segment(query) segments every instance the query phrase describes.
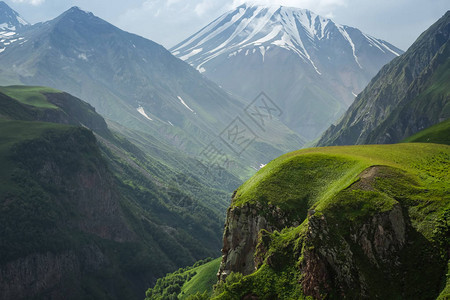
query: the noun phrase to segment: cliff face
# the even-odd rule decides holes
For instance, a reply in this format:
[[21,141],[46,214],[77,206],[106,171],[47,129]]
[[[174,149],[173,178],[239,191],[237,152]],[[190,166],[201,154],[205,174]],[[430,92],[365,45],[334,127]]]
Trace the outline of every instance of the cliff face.
[[[389,266],[395,267],[400,265],[400,254],[406,243],[406,225],[408,221],[404,216],[400,205],[395,205],[391,210],[373,215],[363,223],[351,227],[349,232],[344,235],[335,228],[335,224],[330,224],[325,215],[311,210],[305,223],[306,229],[302,240],[303,248],[293,254],[298,261],[298,272],[302,275],[299,282],[305,295],[312,296],[316,299],[321,299],[324,294],[339,296],[346,296],[359,295],[363,298],[370,298],[371,293],[366,274],[366,270],[362,270],[360,262],[355,260],[356,254],[374,269]],[[253,273],[266,261],[267,265],[276,268],[280,267],[277,255],[269,251],[271,241],[270,234],[276,230],[281,232],[282,228],[299,226],[299,222],[289,222],[285,212],[269,204],[268,209],[273,212],[269,219],[259,214],[262,210],[261,204],[229,208],[224,233],[224,246],[222,250],[223,256],[218,275],[219,281],[225,281],[227,276],[232,272],[236,272],[246,275]],[[392,279],[394,271],[388,269],[385,275]]]
[[[6,224],[20,226],[15,231],[13,236],[8,236],[4,242],[9,243],[9,249],[22,248],[11,252],[1,260],[7,263],[0,266],[0,299],[22,299],[39,295],[55,299],[65,298],[64,294],[68,293],[74,297],[80,296],[82,278],[105,267],[111,263],[104,249],[100,249],[96,242],[96,238],[120,243],[136,241],[136,235],[126,222],[120,202],[120,194],[115,186],[115,182],[97,148],[95,138],[90,131],[80,128],[69,128],[65,132],[49,132],[38,138],[18,144],[14,147],[12,159],[17,167],[13,172],[13,182],[23,193],[10,195],[8,201],[2,205],[3,211],[9,211],[12,215],[19,214],[26,219],[24,223],[12,220]],[[27,201],[34,201],[35,209],[28,209]],[[40,210],[47,210],[47,216],[40,216]],[[21,243],[22,238],[29,239],[27,243]]]
[[58,299],[82,297],[80,293],[81,285],[79,279],[90,273],[98,271],[105,267],[109,262],[100,249],[94,245],[84,246],[78,253],[71,251],[65,251],[56,254],[49,252],[38,254],[33,254],[26,257],[8,263],[0,269],[0,290],[2,291],[0,299],[24,299],[40,295],[48,299]]
[[[227,216],[223,238],[222,261],[218,273],[218,278],[223,281],[232,272],[238,272],[246,275],[250,274],[256,270],[256,263],[254,259],[254,254],[258,241],[258,234],[263,229],[271,232],[275,230],[280,230],[285,227],[296,225],[291,223],[286,213],[273,205],[269,205],[264,209],[261,204],[246,204],[241,207],[230,207],[227,212]],[[270,216],[264,216],[259,213],[267,209],[271,212]]]
[[344,236],[334,232],[325,215],[318,216],[314,215],[308,218],[308,227],[304,242],[306,246],[302,253],[303,257],[299,270],[303,276],[300,282],[302,286],[304,293],[317,299],[321,299],[324,294],[349,297],[356,296],[363,298],[369,298],[372,293],[370,284],[366,272],[355,258],[356,256],[372,267],[379,268],[389,266],[385,273],[389,278],[393,279],[394,269],[400,265],[400,253],[405,245],[406,239],[405,220],[400,206],[396,205],[389,211],[377,214],[362,224],[355,228],[350,229],[349,235]]

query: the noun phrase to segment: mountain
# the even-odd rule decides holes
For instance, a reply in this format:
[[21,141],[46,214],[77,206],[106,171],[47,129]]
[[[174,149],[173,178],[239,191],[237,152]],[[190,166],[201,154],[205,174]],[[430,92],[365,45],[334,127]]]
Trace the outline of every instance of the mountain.
[[[196,157],[241,113],[248,104],[236,99],[202,76],[188,65],[175,57],[160,45],[136,35],[123,31],[88,12],[73,7],[58,17],[50,21],[33,25],[22,33],[25,43],[13,44],[0,54],[0,83],[13,84],[42,85],[66,91],[85,100],[96,108],[99,113],[107,119],[118,124],[117,129],[127,134],[132,131],[127,137],[134,142],[147,144],[142,148],[150,148],[154,146],[153,141],[160,141],[179,151]],[[265,151],[256,148],[254,143],[242,157],[235,158],[237,170],[233,173],[237,176],[251,172],[255,168],[286,151],[301,147],[304,140],[275,119],[273,130],[266,130],[264,134],[271,142],[261,140]],[[132,139],[144,135],[143,139]]]
[[118,134],[110,131],[105,121],[92,106],[69,94],[49,88],[24,86],[0,87],[0,206],[0,299],[48,298],[53,299],[142,299],[147,287],[156,283],[156,278],[208,256],[217,256],[220,248],[220,234],[223,227],[223,203],[219,200],[228,194],[190,178],[185,186],[177,185],[175,179],[185,175],[150,157]]
[[266,6],[244,4],[224,14],[192,36],[170,49],[174,55],[186,61],[207,77],[233,93],[251,100],[256,93],[263,90],[275,101],[284,113],[281,119],[287,126],[308,139],[314,139],[334,121],[345,112],[356,96],[383,65],[404,52],[389,43],[364,33],[355,28],[338,24],[331,20],[318,15],[308,10],[281,6]]
[[20,14],[15,11],[8,6],[4,1],[0,1],[0,29],[2,30],[15,31],[19,31],[30,25]]
[[235,192],[227,216],[223,239],[222,260],[219,271],[220,281],[215,287],[213,299],[437,299],[447,299],[450,289],[450,283],[448,279],[450,198],[448,191],[450,180],[450,146],[424,143],[404,143],[392,145],[368,145],[313,148],[305,149],[283,155],[265,166]]
[[7,47],[14,43],[23,43],[25,39],[21,36],[20,32],[30,26],[28,22],[15,11],[8,6],[4,1],[0,1],[0,53],[4,51]]
[[450,74],[450,10],[444,16],[423,33],[405,53],[382,68],[351,106],[343,117],[336,125],[332,125],[319,140],[317,146],[380,143],[394,143],[402,140],[417,132],[440,122],[450,117],[450,88],[448,81]]

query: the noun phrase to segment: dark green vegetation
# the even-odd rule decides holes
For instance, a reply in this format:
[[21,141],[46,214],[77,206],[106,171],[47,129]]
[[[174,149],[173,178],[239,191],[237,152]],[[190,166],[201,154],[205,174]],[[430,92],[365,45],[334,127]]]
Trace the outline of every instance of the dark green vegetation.
[[183,174],[150,157],[121,136],[109,130],[103,118],[88,104],[66,93],[38,87],[15,87],[0,88],[0,241],[0,288],[3,296],[9,299],[41,297],[46,298],[142,299],[145,291],[158,277],[208,256],[218,256],[225,204],[216,199],[229,197],[224,191],[200,182],[201,178]]
[[339,145],[393,143],[398,142],[426,128],[448,119],[450,115],[450,86],[448,82],[450,77],[450,10],[445,15],[420,36],[412,46],[402,55],[383,67],[350,107],[341,120],[326,131],[317,144],[318,146]]
[[164,277],[159,279],[154,287],[146,292],[146,300],[184,299],[209,299],[212,293],[212,288],[217,280],[217,272],[221,258],[214,259],[216,260],[209,259],[196,262],[192,267],[181,268],[175,272],[168,274]]
[[425,129],[404,140],[403,142],[410,142],[433,143],[450,145],[450,119],[447,120],[440,123]]
[[[275,159],[239,188],[234,196],[231,209],[238,210],[244,206],[261,207],[275,206],[277,210],[257,212],[259,216],[267,220],[269,225],[276,225],[287,217],[291,225],[282,230],[253,232],[257,237],[257,244],[254,256],[257,271],[245,276],[236,271],[241,266],[231,266],[236,270],[216,286],[213,299],[237,299],[255,297],[259,299],[306,299],[310,297],[321,299],[363,298],[372,299],[433,299],[449,293],[446,284],[447,265],[450,246],[449,242],[450,182],[450,146],[424,143],[402,143],[404,144],[315,148],[293,152]],[[233,240],[242,233],[241,228],[234,228],[233,220],[227,219],[226,239]],[[226,256],[239,249],[239,245],[229,251]]]

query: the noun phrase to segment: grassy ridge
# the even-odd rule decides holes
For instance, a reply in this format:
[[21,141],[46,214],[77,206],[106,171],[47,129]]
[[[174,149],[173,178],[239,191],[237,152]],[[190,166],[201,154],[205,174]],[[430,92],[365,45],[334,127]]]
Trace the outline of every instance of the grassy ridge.
[[450,145],[450,119],[449,119],[430,127],[423,130],[404,140],[403,142],[408,143],[433,143]]
[[[424,143],[403,143],[405,144],[350,146],[305,149],[283,155],[270,163],[239,188],[233,201],[233,207],[256,202],[274,204],[303,222],[299,227],[286,228],[280,232],[260,232],[259,244],[255,255],[262,263],[256,272],[246,276],[234,272],[226,278],[226,282],[218,284],[213,299],[236,299],[251,295],[257,296],[261,299],[308,299],[299,283],[304,275],[300,272],[305,252],[315,248],[328,249],[338,249],[336,259],[344,264],[347,257],[369,283],[365,292],[368,297],[389,299],[404,298],[428,299],[448,293],[445,284],[447,253],[449,245],[448,232],[450,205],[450,146]],[[410,242],[398,253],[399,265],[373,265],[356,245],[349,253],[345,245],[351,242],[354,230],[369,225],[373,217],[392,210],[396,206],[400,206],[408,221],[407,238]],[[313,218],[319,219],[323,216],[329,225],[323,238],[313,240],[306,238],[310,219],[306,217],[308,209],[314,209]],[[357,298],[360,291],[351,289],[347,291],[348,298]],[[338,299],[343,296],[337,292],[326,295],[331,299]],[[386,272],[390,272],[392,278],[386,279]]]
[[[327,201],[343,188],[348,186],[357,180],[360,173],[365,169],[374,165],[383,165],[401,169],[419,177],[428,184],[436,184],[445,188],[441,180],[448,182],[450,176],[447,171],[450,166],[448,161],[450,155],[448,146],[431,144],[405,144],[391,145],[371,145],[311,148],[301,150],[289,153],[274,160],[258,172],[238,189],[232,205],[240,206],[247,202],[264,201],[281,207],[290,208],[297,207],[305,202],[308,207],[319,201]],[[432,165],[435,169],[433,173],[425,172]]]
[[18,101],[24,104],[42,108],[57,109],[58,107],[48,101],[44,93],[63,93],[55,89],[50,88],[46,87],[30,86],[8,86],[6,87],[0,87],[0,92],[1,92]]

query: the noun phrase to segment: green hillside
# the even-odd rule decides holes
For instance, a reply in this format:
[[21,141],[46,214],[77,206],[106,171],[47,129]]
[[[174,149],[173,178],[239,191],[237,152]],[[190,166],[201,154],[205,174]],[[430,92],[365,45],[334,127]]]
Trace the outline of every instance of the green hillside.
[[[252,209],[261,208],[256,214],[280,230],[252,232],[258,236],[254,256],[257,270],[248,276],[239,273],[240,266],[231,264],[233,272],[215,290],[213,299],[235,299],[255,297],[259,299],[307,299],[307,297],[337,299],[343,298],[424,299],[436,298],[445,286],[449,245],[450,179],[450,146],[424,143],[405,143],[393,145],[348,146],[304,149],[284,155],[271,162],[237,190],[230,209],[236,217],[246,212],[252,221]],[[232,219],[227,218],[224,240],[232,242],[243,233]],[[241,251],[239,243],[226,254],[231,257],[233,251]]]
[[422,143],[433,143],[450,145],[450,119],[447,120],[425,129],[404,140],[403,142]]
[[202,299],[211,297],[213,285],[217,282],[217,272],[221,259],[221,257],[213,260],[204,260],[197,262],[194,266],[190,267],[182,268],[173,273],[168,274],[164,277],[159,279],[154,287],[146,292],[146,300],[180,299],[190,299],[196,295],[203,297]]

